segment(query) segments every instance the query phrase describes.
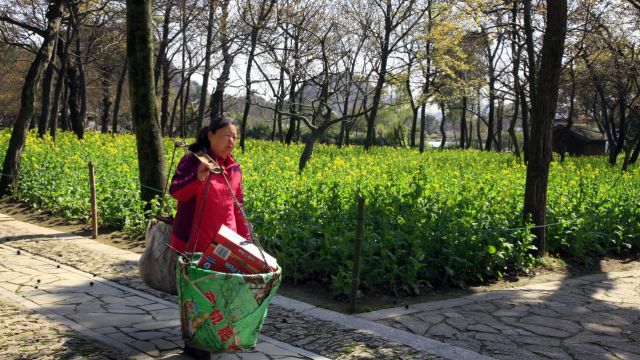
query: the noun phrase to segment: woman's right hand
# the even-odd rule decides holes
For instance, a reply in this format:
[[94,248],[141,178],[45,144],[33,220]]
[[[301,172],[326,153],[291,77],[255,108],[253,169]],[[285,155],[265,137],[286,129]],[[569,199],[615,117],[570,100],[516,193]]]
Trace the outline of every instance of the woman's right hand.
[[198,166],[197,172],[197,176],[199,181],[204,182],[207,178],[210,168],[207,164],[201,162]]

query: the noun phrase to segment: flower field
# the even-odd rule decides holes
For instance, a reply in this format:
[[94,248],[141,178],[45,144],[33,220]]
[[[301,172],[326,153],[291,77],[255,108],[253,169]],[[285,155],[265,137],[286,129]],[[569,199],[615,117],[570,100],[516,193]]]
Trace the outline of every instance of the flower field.
[[[526,168],[511,155],[470,151],[428,151],[423,154],[407,149],[375,148],[367,153],[359,147],[339,148],[317,145],[312,159],[301,176],[297,171],[301,145],[286,146],[269,142],[247,141],[247,153],[234,154],[243,169],[247,212],[265,247],[278,258],[288,279],[298,282],[316,280],[328,283],[335,292],[345,292],[350,286],[356,222],[356,196],[366,197],[365,234],[362,249],[361,288],[389,292],[417,293],[426,286],[454,285],[458,286],[501,277],[504,273],[529,270],[537,261],[528,254],[532,238],[521,217]],[[33,133],[29,135],[22,162],[22,171],[17,198],[37,208],[71,219],[87,220],[90,213],[87,161],[93,161],[96,169],[98,210],[101,224],[120,227],[140,236],[144,227],[146,214],[140,201],[135,138],[129,135],[106,135],[88,132],[84,141],[78,141],[72,133],[60,133],[56,142],[36,139]],[[548,199],[548,250],[561,256],[586,261],[592,256],[637,253],[640,246],[640,169],[636,166],[626,173],[609,167],[604,158],[569,158],[563,163],[552,163]],[[7,149],[10,132],[0,132],[0,149]],[[174,146],[168,138],[165,142],[168,169]],[[176,163],[185,152],[179,148],[176,155]]]

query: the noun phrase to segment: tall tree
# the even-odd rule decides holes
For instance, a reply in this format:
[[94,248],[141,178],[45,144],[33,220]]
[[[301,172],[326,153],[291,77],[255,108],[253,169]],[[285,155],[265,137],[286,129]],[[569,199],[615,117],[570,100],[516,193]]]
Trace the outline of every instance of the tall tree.
[[[567,27],[567,0],[547,0],[546,29],[544,34],[539,71],[536,77],[535,87],[531,87],[532,120],[531,139],[527,169],[524,202],[524,211],[525,221],[532,220],[535,226],[532,233],[536,236],[535,243],[538,255],[544,255],[546,251],[545,241],[546,231],[546,213],[548,180],[551,157],[551,132],[557,104],[558,86],[561,70]],[[531,6],[530,1],[525,1],[525,6]],[[533,35],[527,33],[528,37]]]
[[[368,117],[367,126],[367,134],[365,142],[365,149],[369,149],[374,144],[376,120],[379,109],[383,89],[388,71],[388,65],[390,56],[396,51],[401,42],[420,22],[424,13],[428,10],[429,6],[420,7],[421,3],[415,0],[376,0],[372,2],[370,11],[375,11],[379,14],[380,26],[372,26],[372,40],[376,43],[379,62],[377,73],[378,77],[371,105],[371,111]],[[369,17],[364,17],[365,22]]]
[[24,147],[30,122],[34,112],[35,93],[43,73],[47,67],[52,56],[55,43],[57,39],[59,28],[67,2],[66,0],[54,0],[49,3],[46,16],[48,23],[47,28],[44,33],[42,43],[38,52],[28,71],[22,91],[20,111],[12,132],[8,147],[3,164],[3,175],[0,180],[0,196],[6,195],[9,191],[10,184],[17,190],[18,180],[20,173],[21,156]]
[[243,152],[245,149],[245,138],[247,121],[251,104],[252,84],[251,72],[253,64],[259,35],[261,31],[265,26],[267,21],[277,0],[260,0],[257,13],[249,0],[247,5],[245,21],[250,27],[250,38],[249,51],[247,59],[247,65],[245,75],[245,101],[243,114],[240,126],[240,146]]
[[152,0],[127,0],[126,30],[127,34],[127,55],[129,79],[129,88],[131,112],[136,138],[141,194],[142,200],[149,201],[160,194],[165,182],[166,176],[164,151],[157,117],[153,68],[152,15],[151,8]]

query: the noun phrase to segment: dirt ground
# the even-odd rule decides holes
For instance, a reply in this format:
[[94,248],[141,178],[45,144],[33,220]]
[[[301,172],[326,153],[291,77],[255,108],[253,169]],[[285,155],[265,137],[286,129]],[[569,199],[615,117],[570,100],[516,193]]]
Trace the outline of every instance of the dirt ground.
[[[464,289],[453,288],[428,290],[424,295],[417,296],[397,297],[382,294],[366,295],[358,300],[359,311],[368,311],[397,306],[448,299],[476,293],[523,286],[529,284],[561,280],[568,277],[600,272],[614,272],[640,269],[640,256],[622,259],[610,258],[603,259],[590,268],[570,266],[560,259],[549,257],[545,259],[546,266],[537,268],[534,276],[521,276],[478,286],[474,286]],[[6,198],[0,198],[0,213],[8,214],[18,220],[90,238],[92,233],[90,224],[76,223],[50,215],[45,212],[31,210],[24,204]],[[310,284],[296,285],[285,282],[278,291],[282,295],[322,307],[346,313],[349,311],[349,299],[335,299],[324,284]],[[117,230],[100,228],[99,232],[98,241],[120,248],[140,253],[144,251],[144,240],[130,238],[124,232]]]

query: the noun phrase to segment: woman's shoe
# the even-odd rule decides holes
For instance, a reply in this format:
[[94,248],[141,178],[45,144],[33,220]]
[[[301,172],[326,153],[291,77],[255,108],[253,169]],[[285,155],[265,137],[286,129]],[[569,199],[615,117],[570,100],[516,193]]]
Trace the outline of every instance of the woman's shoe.
[[195,359],[202,360],[209,359],[211,354],[207,351],[202,350],[185,345],[183,349],[183,353],[188,355]]

